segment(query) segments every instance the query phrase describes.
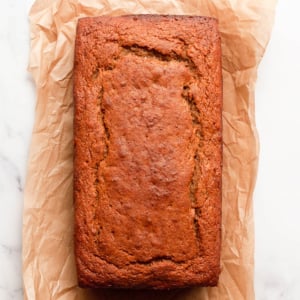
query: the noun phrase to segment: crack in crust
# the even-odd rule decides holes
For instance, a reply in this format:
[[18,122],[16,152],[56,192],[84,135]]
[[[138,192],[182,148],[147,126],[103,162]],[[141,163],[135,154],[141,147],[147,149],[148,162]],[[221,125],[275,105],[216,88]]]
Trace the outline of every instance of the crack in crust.
[[[145,266],[158,263],[161,262],[165,262],[174,263],[177,265],[187,265],[189,264],[185,261],[174,261],[171,256],[158,256],[154,257],[145,261],[138,260],[129,262],[125,265],[143,265]],[[115,267],[115,268],[119,269],[120,267],[119,265],[112,262],[102,257],[96,253],[93,253],[94,257],[101,261],[101,262],[105,262],[105,263]],[[85,268],[91,272],[93,272],[93,269],[83,260],[82,259],[81,263]]]
[[[198,207],[196,195],[198,188],[197,182],[200,174],[199,148],[201,145],[201,133],[200,112],[195,101],[194,97],[191,92],[189,85],[183,85],[182,97],[188,105],[191,114],[193,125],[198,141],[198,148],[194,154],[194,167],[189,187],[190,193],[191,207],[194,211],[193,223],[196,240],[198,247],[198,251],[200,251],[201,239],[199,221],[198,223],[201,213],[200,208]],[[163,53],[156,49],[150,48],[146,46],[141,46],[137,44],[130,45],[121,45],[122,50],[119,59],[122,55],[126,55],[131,53],[138,56],[147,57],[152,57],[164,62],[169,62],[173,60],[185,63],[192,73],[194,79],[196,73],[199,77],[198,69],[190,57],[188,57],[185,44],[184,46],[184,56],[179,55],[172,51],[167,54]],[[101,162],[105,160],[109,152],[109,146],[110,132],[107,124],[105,120],[105,110],[103,106],[103,99],[104,91],[103,84],[98,95],[99,105],[99,118],[104,130],[105,137],[104,138],[104,145],[103,157]],[[185,263],[178,261],[174,261],[171,256],[157,256],[159,257],[154,257],[146,261],[138,261],[130,262],[130,264],[143,264],[145,265],[155,263],[161,261],[169,261],[178,264]],[[99,182],[98,173],[99,164],[98,163],[96,172],[97,172],[95,184]],[[99,259],[103,260],[107,263],[114,264],[96,255]],[[105,71],[112,71],[114,67],[109,68],[104,68]],[[98,201],[99,199],[99,192],[96,184]]]
[[103,105],[103,99],[104,91],[103,84],[100,90],[98,96],[99,114],[99,118],[104,130],[104,145],[103,157],[101,161],[105,160],[108,155],[109,151],[109,146],[110,132],[107,124],[105,118],[105,109]]
[[[130,261],[127,262],[126,265],[148,265],[157,263],[162,262],[167,262],[174,263],[177,265],[186,265],[188,264],[187,261],[183,260],[184,261],[174,261],[172,257],[170,256],[156,256],[144,261],[140,260]],[[106,263],[116,267],[116,268],[120,268],[121,267],[117,264],[107,259],[102,257],[96,253],[93,253],[94,256],[101,261],[103,261]],[[84,262],[82,262],[86,267],[92,271]]]
[[184,62],[189,68],[192,72],[198,74],[199,76],[199,72],[197,67],[193,61],[188,55],[187,52],[187,47],[185,44],[183,48],[184,55],[180,55],[175,52],[176,51],[171,50],[170,53],[163,53],[160,51],[156,49],[145,46],[143,46],[136,44],[131,44],[129,45],[122,45],[122,52],[125,54],[132,53],[138,56],[147,57],[153,57],[161,61],[169,62],[173,60],[175,60],[178,62]]
[[[98,107],[99,109],[98,114],[98,118],[100,123],[103,127],[104,131],[104,145],[103,156],[100,160],[100,161],[96,163],[94,168],[95,174],[95,179],[94,184],[96,196],[96,200],[99,206],[100,198],[100,187],[99,182],[100,184],[99,175],[99,168],[101,167],[101,163],[105,160],[108,155],[109,151],[109,146],[110,132],[108,128],[108,126],[105,119],[105,110],[103,106],[103,101],[104,89],[102,84],[98,96]],[[102,228],[103,227],[98,224],[98,228],[96,234],[97,238],[99,236]],[[98,67],[93,75],[97,74],[98,77],[99,73],[99,67]],[[97,213],[95,213],[94,220],[96,221],[100,218],[97,218]],[[98,243],[98,238],[97,241]]]
[[198,245],[198,249],[200,250],[200,244],[201,239],[199,222],[198,222],[201,213],[200,209],[197,204],[197,200],[196,195],[198,188],[198,184],[197,184],[200,173],[200,166],[199,155],[198,151],[201,146],[201,133],[200,112],[196,104],[194,97],[190,91],[190,87],[186,84],[183,88],[182,95],[183,99],[185,100],[189,107],[192,119],[194,126],[196,136],[198,140],[198,148],[195,152],[194,157],[194,168],[192,176],[190,183],[190,196],[192,209],[194,209],[194,227]]

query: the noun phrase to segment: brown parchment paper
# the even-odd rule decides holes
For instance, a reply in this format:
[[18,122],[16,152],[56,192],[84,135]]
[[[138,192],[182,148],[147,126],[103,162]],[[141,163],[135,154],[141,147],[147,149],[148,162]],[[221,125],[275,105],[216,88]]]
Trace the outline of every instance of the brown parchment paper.
[[[29,69],[36,83],[37,91],[36,117],[32,137],[25,193],[23,227],[23,268],[24,298],[29,300],[94,299],[183,299],[187,300],[228,299],[254,299],[253,276],[254,263],[253,258],[254,238],[253,227],[252,194],[256,177],[258,157],[258,144],[254,116],[254,90],[258,64],[262,57],[269,38],[274,14],[275,0],[196,0],[180,1],[176,0],[164,1],[138,0],[119,1],[115,0],[37,0],[30,11],[31,34],[31,48]],[[222,237],[222,251],[221,260],[222,270],[218,287],[212,288],[198,288],[168,291],[84,290],[77,287],[73,250],[72,154],[73,149],[72,132],[73,113],[72,80],[74,41],[76,22],[79,17],[107,14],[118,15],[131,13],[152,13],[206,15],[218,18],[222,38],[224,95],[223,128],[224,143]]]

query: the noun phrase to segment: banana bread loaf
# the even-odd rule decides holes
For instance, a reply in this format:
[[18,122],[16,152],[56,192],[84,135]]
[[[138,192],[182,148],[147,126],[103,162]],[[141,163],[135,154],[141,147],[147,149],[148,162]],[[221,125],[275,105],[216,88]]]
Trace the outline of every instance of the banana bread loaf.
[[168,288],[195,286],[215,286],[220,273],[222,132],[221,124],[222,106],[221,51],[217,20],[205,17],[144,15],[133,16],[84,18],[79,20],[77,28],[74,70],[74,148],[75,251],[79,285],[83,287]]

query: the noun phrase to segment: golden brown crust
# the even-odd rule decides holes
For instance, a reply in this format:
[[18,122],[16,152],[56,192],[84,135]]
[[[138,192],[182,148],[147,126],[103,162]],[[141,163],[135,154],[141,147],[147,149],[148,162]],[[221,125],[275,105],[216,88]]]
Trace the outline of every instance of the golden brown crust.
[[136,16],[83,18],[78,21],[76,41],[74,79],[74,98],[75,102],[74,133],[75,152],[74,163],[75,233],[75,246],[79,285],[87,287],[162,288],[184,287],[198,285],[216,285],[219,276],[221,199],[222,131],[221,125],[222,93],[220,40],[216,19],[201,17],[166,16],[140,15]]

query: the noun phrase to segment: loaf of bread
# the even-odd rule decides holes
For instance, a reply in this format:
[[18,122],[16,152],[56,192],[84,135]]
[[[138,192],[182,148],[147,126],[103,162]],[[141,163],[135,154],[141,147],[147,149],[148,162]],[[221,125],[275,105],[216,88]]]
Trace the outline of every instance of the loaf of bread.
[[75,51],[74,76],[74,148],[75,252],[79,285],[85,287],[152,288],[158,289],[197,286],[213,286],[217,284],[220,271],[222,135],[222,98],[221,49],[217,20],[205,17],[186,16],[133,15],[133,16],[84,18],[78,21]]

